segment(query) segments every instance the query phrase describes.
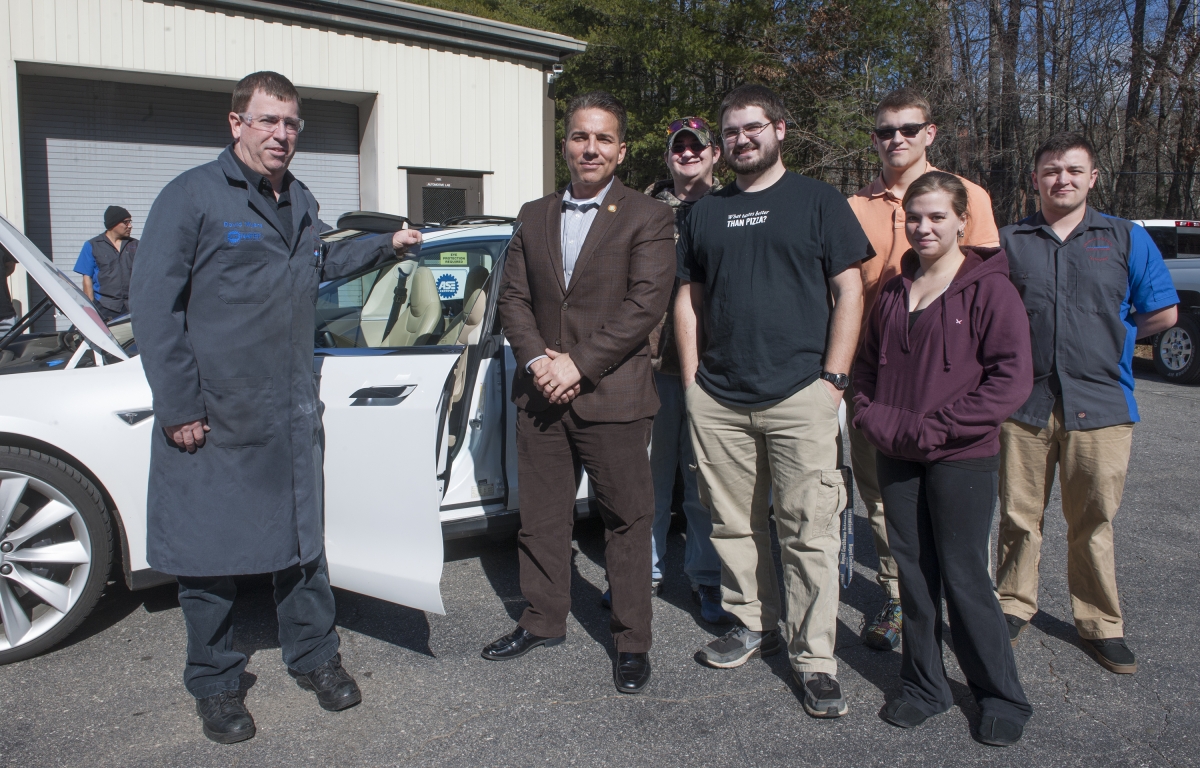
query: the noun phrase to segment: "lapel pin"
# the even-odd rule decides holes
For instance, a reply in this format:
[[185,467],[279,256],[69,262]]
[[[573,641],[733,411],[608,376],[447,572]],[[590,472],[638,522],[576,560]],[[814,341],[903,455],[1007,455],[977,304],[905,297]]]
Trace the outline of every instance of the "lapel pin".
[[607,206],[607,210],[612,213],[615,213],[617,210],[617,206],[613,204],[611,204]]

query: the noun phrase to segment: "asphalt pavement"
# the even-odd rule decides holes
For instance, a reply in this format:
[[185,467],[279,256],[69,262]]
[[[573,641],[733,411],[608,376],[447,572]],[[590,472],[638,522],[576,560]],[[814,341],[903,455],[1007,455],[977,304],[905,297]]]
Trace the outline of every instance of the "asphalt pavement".
[[186,634],[172,587],[133,593],[113,584],[92,615],[65,644],[40,657],[0,668],[0,764],[16,766],[600,766],[1147,766],[1200,766],[1200,625],[1196,585],[1200,582],[1200,477],[1200,388],[1176,386],[1140,373],[1136,390],[1143,420],[1137,429],[1123,506],[1115,524],[1117,567],[1128,640],[1141,665],[1134,676],[1107,673],[1080,649],[1071,619],[1065,574],[1065,531],[1057,491],[1046,516],[1039,613],[1015,650],[1021,679],[1035,712],[1019,745],[1004,750],[977,744],[968,732],[979,716],[949,647],[944,655],[959,705],[917,729],[905,732],[881,722],[877,711],[899,688],[900,654],[871,651],[857,637],[865,619],[881,602],[869,529],[860,508],[856,531],[859,566],[840,607],[836,658],[851,712],[837,721],[817,721],[805,715],[783,654],[733,670],[710,670],[693,661],[693,651],[721,631],[700,621],[681,570],[682,530],[671,531],[669,580],[654,604],[654,679],[643,696],[620,695],[612,688],[607,613],[597,605],[603,588],[603,528],[587,520],[577,526],[573,607],[566,644],[501,664],[480,659],[481,646],[511,629],[522,608],[514,541],[472,540],[448,543],[442,584],[447,616],[427,614],[342,591],[337,592],[343,659],[363,688],[364,704],[343,713],[326,713],[288,677],[279,653],[269,578],[244,579],[236,616],[238,646],[250,655],[247,702],[259,728],[255,740],[223,747],[205,740],[181,679]]

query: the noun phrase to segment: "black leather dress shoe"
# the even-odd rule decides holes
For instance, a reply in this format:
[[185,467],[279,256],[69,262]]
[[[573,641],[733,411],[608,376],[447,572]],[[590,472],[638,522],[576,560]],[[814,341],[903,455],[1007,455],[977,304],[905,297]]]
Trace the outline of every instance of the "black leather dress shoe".
[[483,658],[490,660],[508,660],[517,658],[540,646],[551,647],[565,642],[565,636],[547,638],[534,635],[518,625],[513,632],[498,639],[485,647],[481,654]]
[[359,704],[362,699],[361,691],[352,677],[341,665],[339,654],[307,674],[303,674],[291,669],[287,670],[303,690],[315,692],[320,706],[327,711],[340,711]]
[[651,679],[651,666],[648,653],[637,653],[619,652],[614,663],[613,679],[617,690],[622,693],[633,694],[641,693]]
[[215,742],[223,744],[230,744],[253,738],[256,732],[254,721],[245,706],[241,692],[237,691],[225,691],[197,700],[196,706],[197,712],[201,719],[203,731],[206,737]]

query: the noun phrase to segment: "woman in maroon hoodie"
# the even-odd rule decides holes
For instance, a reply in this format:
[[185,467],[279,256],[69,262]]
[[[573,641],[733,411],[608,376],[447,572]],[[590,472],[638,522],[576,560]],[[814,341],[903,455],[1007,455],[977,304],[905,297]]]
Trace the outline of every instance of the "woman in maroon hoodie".
[[895,726],[914,727],[954,704],[942,661],[942,595],[946,599],[956,655],[983,716],[976,737],[987,744],[1008,745],[1017,742],[1032,711],[1020,685],[1008,633],[989,573],[988,542],[996,497],[1000,426],[1027,398],[1033,386],[1028,320],[1022,300],[1010,281],[1008,261],[1002,249],[958,247],[967,210],[967,191],[955,175],[930,171],[911,184],[903,199],[910,250],[902,257],[901,274],[885,284],[875,304],[854,367],[856,425],[878,449],[877,466],[890,546],[898,565],[903,624],[902,694],[884,707],[880,715]]

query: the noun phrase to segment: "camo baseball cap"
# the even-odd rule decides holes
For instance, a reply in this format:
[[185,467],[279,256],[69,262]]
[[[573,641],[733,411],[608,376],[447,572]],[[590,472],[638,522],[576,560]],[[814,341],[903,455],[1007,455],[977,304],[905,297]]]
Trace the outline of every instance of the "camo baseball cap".
[[673,120],[667,127],[667,151],[671,150],[674,140],[679,133],[685,131],[694,135],[703,146],[707,147],[715,143],[714,136],[706,121],[702,118],[693,116]]

